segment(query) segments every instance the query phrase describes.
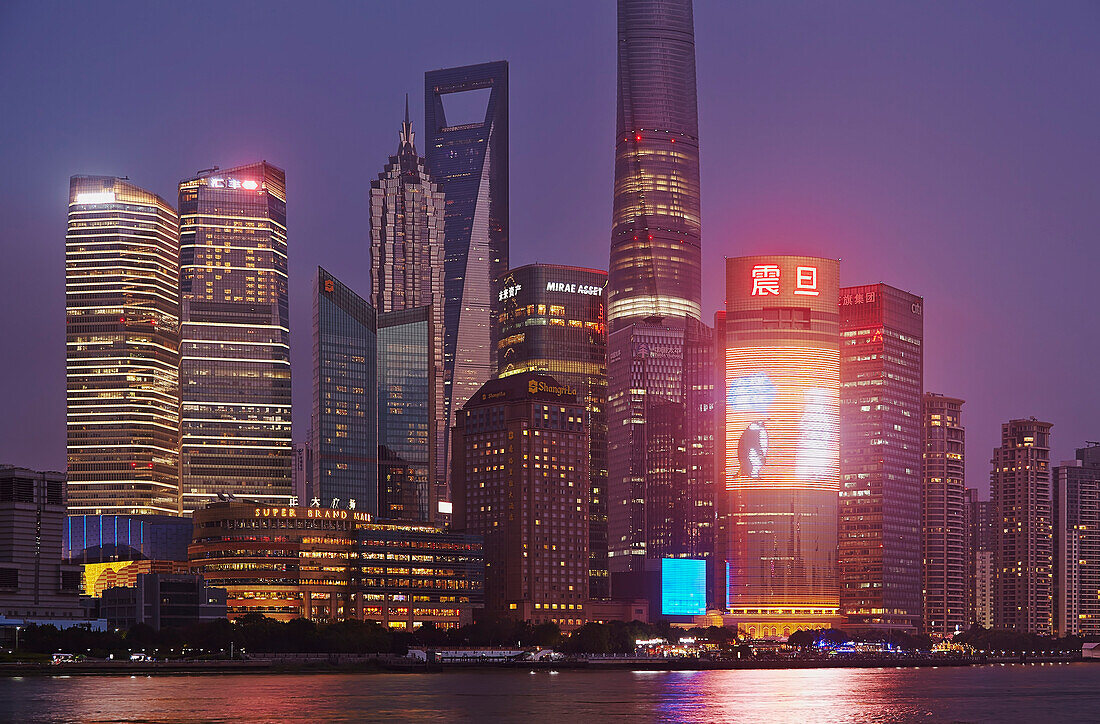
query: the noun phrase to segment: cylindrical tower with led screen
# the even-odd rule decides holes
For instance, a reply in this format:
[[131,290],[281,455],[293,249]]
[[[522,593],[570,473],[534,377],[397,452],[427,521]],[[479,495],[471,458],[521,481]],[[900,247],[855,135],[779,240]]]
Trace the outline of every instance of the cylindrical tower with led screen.
[[837,572],[837,512],[839,485],[839,386],[838,261],[804,256],[752,256],[727,259],[727,306],[724,341],[724,463],[722,512],[726,552],[726,589],[730,618],[752,637],[785,638],[796,630],[828,627],[838,623],[839,595]]

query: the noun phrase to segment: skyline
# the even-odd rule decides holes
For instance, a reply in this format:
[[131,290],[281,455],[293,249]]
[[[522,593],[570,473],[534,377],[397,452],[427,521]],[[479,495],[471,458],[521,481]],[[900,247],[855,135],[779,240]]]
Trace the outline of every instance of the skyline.
[[[993,25],[968,53],[957,50],[930,73],[894,81],[894,71],[929,62],[917,56],[920,33],[944,25],[934,12],[899,7],[866,9],[855,23],[851,14],[811,8],[780,9],[700,3],[696,10],[704,211],[704,321],[721,307],[721,257],[765,253],[803,253],[842,258],[842,285],[884,282],[924,296],[927,314],[926,389],[967,400],[968,484],[988,496],[988,461],[1002,421],[1031,415],[1053,422],[1055,465],[1098,431],[1087,413],[1100,399],[1087,389],[1090,343],[1073,337],[1072,319],[1087,320],[1087,267],[1099,252],[1073,248],[1068,231],[1079,225],[1078,242],[1086,240],[1100,213],[1086,207],[1098,182],[1085,173],[1100,147],[1087,125],[1095,115],[1096,99],[1075,98],[1079,113],[1058,116],[1057,139],[1038,134],[1055,118],[1024,108],[1087,85],[1098,63],[1075,60],[1076,76],[1044,77],[1043,68],[1099,51],[1047,36],[1065,46],[1054,57],[1036,53],[1036,20],[1015,12],[959,8],[940,50],[987,18]],[[324,123],[346,125],[314,132],[337,137],[334,150],[304,132],[312,121],[288,108],[289,117],[249,126],[249,113],[226,113],[226,125],[183,130],[239,93],[245,108],[256,89],[203,77],[201,102],[186,103],[191,86],[161,73],[171,99],[144,95],[142,80],[162,63],[118,68],[136,79],[130,96],[109,93],[100,59],[74,49],[64,60],[82,63],[73,88],[63,84],[49,99],[19,93],[23,83],[49,85],[51,73],[37,55],[47,26],[60,36],[80,28],[99,44],[122,9],[73,8],[46,23],[33,21],[52,7],[11,6],[0,12],[0,64],[27,72],[0,79],[0,89],[39,113],[13,114],[0,121],[5,137],[23,139],[0,153],[20,173],[1,180],[8,262],[0,278],[0,335],[23,342],[19,359],[9,357],[0,393],[11,406],[0,428],[0,462],[64,470],[63,312],[64,196],[70,174],[117,174],[172,200],[176,182],[217,161],[226,167],[265,159],[288,170],[293,361],[300,370],[309,366],[309,282],[317,265],[349,270],[341,275],[360,295],[369,293],[368,239],[360,222],[338,209],[368,196],[359,171],[374,175],[390,154],[405,92],[415,99],[425,70],[507,58],[511,69],[512,265],[540,261],[606,269],[614,120],[613,10],[591,15],[579,3],[556,18],[502,8],[503,22],[525,15],[544,32],[528,36],[410,55],[401,74],[372,75],[369,50],[320,52],[321,70],[346,53],[357,61],[340,66],[332,88],[362,89],[357,93],[323,95],[306,71],[293,72],[295,55],[273,60],[291,69],[289,98],[312,98]],[[322,13],[334,34],[387,23],[376,15],[412,22],[412,16],[383,9],[329,7]],[[169,47],[163,67],[178,61],[167,37],[209,22],[156,7],[145,10],[150,25],[178,26],[137,41]],[[1028,74],[1017,104],[1006,101],[1014,90],[1000,77],[1011,61],[992,52],[987,68],[960,67],[987,52],[997,34]],[[225,9],[226,29],[215,28],[203,49],[223,48],[246,23],[273,23],[241,6]],[[126,105],[140,98],[152,106],[153,118],[113,117],[107,106],[73,114],[90,93]],[[904,26],[894,45],[840,51],[890,19]],[[295,440],[304,439],[310,376],[295,374]],[[539,77],[558,87],[561,115],[548,115],[534,92]],[[988,271],[979,261],[1000,238],[1020,256]],[[787,12],[798,53],[767,48]],[[299,42],[312,36],[317,17],[297,29],[289,7],[277,25]],[[1014,291],[1034,268],[1043,294],[1020,301]],[[921,105],[958,74],[944,101],[963,104],[963,110]],[[972,277],[981,283],[953,306],[951,291]],[[26,374],[47,369],[58,384],[27,385]],[[728,91],[721,72],[729,68],[749,92]],[[964,357],[946,359],[953,335],[964,337]],[[987,152],[1016,143],[1037,145],[1013,156]],[[837,25],[808,40],[799,34],[826,20]],[[440,31],[462,16],[435,8]],[[814,60],[815,42],[834,52],[829,63]],[[1063,26],[1087,43],[1086,22]],[[173,148],[168,156],[141,158],[152,146]],[[814,87],[813,78],[836,70],[830,85]],[[1054,177],[1060,162],[1082,176]],[[550,179],[567,175],[576,182],[561,190]],[[1065,241],[1040,233],[1048,226],[1063,230]],[[1006,178],[1016,163],[1028,171],[1024,178]],[[985,116],[1004,127],[970,127]],[[800,60],[810,64],[801,78],[790,68]],[[237,47],[244,56],[255,41],[250,35]],[[1043,252],[1041,259],[1026,257],[1027,243]],[[592,92],[564,99],[576,84]],[[564,37],[579,38],[575,48],[559,47]],[[596,70],[589,75],[567,71],[575,65]],[[784,102],[782,90],[805,83]],[[847,117],[847,100],[864,114]],[[1046,151],[1051,168],[1031,155]],[[957,255],[960,264],[936,277]],[[1061,310],[1064,323],[1047,324]],[[986,369],[1003,373],[993,382]]]

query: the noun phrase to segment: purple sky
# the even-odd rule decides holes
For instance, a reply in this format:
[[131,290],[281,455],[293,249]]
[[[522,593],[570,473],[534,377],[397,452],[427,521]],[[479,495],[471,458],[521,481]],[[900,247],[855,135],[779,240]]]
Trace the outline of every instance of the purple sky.
[[[723,301],[723,256],[791,252],[840,257],[844,285],[884,281],[926,297],[926,389],[967,398],[968,484],[987,491],[989,454],[1004,419],[1032,415],[1054,422],[1054,460],[1065,459],[1086,438],[1100,438],[1096,379],[1100,209],[1100,5],[1085,3],[700,2],[695,10],[703,184],[704,308],[708,319]],[[296,437],[304,435],[309,410],[311,275],[319,263],[365,294],[368,286],[366,213],[369,182],[395,150],[404,94],[409,92],[416,131],[421,131],[424,70],[504,58],[511,62],[511,257],[513,266],[535,260],[606,268],[610,229],[615,74],[613,2],[504,2],[374,3],[2,3],[0,11],[0,341],[0,462],[64,470],[64,244],[68,176],[79,173],[124,175],[175,203],[176,182],[202,168],[266,159],[287,169]]]

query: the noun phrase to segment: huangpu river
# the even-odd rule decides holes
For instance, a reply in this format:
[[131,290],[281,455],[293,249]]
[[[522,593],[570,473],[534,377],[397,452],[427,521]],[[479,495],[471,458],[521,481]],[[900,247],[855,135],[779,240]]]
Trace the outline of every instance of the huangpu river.
[[905,669],[841,669],[644,672],[614,671],[554,673],[488,669],[433,673],[312,674],[23,677],[0,680],[0,721],[33,722],[356,722],[360,721],[549,722],[560,724],[613,721],[636,722],[773,722],[794,724],[868,722],[1025,722],[1100,721],[1100,662]]

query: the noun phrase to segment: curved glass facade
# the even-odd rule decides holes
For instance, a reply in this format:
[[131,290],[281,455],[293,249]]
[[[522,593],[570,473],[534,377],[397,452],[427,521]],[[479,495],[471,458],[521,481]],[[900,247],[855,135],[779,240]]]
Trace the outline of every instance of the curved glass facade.
[[722,512],[726,551],[728,607],[752,635],[786,636],[793,630],[835,624],[839,606],[837,571],[837,505],[840,482],[839,434],[840,370],[838,315],[838,264],[837,260],[787,256],[759,256],[727,259],[727,310],[724,325],[725,392],[722,418],[724,445]]
[[66,244],[66,343],[68,502],[72,513],[177,514],[179,505],[178,438],[179,412],[179,232],[176,211],[158,196],[116,177],[76,176],[71,179]]
[[699,155],[692,0],[618,0],[618,78],[613,225],[609,273],[608,317],[613,331],[632,320],[655,316],[701,318],[700,205]]

